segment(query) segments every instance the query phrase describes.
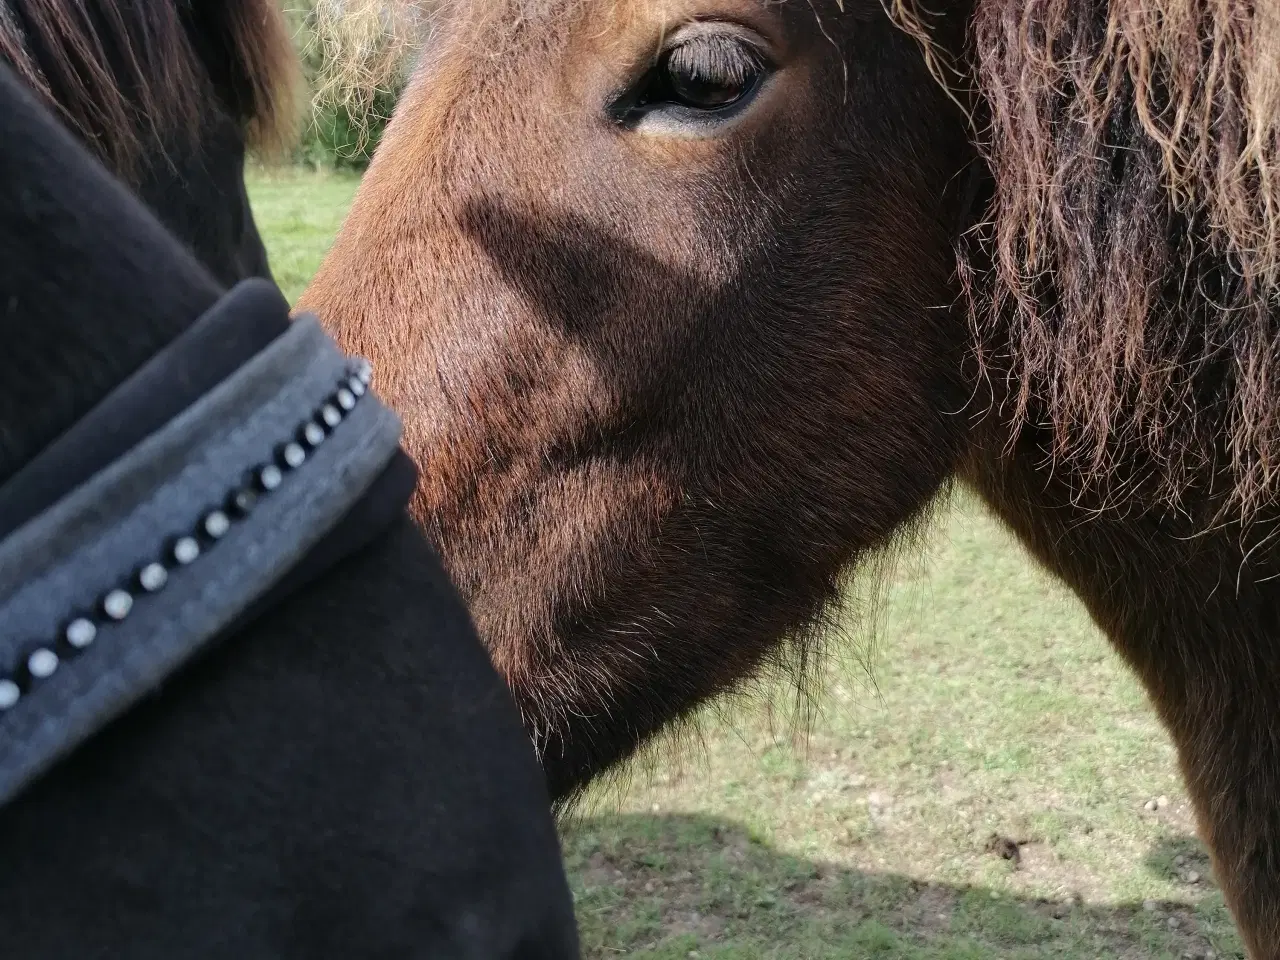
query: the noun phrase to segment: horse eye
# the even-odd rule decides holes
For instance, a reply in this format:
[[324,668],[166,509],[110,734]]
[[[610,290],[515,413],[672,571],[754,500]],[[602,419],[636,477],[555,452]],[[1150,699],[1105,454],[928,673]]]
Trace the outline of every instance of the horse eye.
[[741,101],[754,91],[766,70],[760,53],[739,37],[724,35],[705,35],[682,42],[664,53],[651,77],[649,88],[641,98],[638,107],[651,107],[668,104],[700,111],[715,111],[731,106]]

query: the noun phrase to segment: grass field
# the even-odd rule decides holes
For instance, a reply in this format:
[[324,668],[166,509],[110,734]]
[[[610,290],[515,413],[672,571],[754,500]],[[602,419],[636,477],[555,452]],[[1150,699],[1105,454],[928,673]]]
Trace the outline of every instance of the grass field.
[[[924,559],[904,564],[893,581],[869,680],[851,644],[831,671],[811,737],[796,739],[761,699],[724,708],[706,719],[699,742],[621,787],[599,793],[562,832],[588,958],[898,958],[914,960],[1243,957],[1198,841],[1172,749],[1136,683],[1124,671],[1074,599],[1032,567],[1011,540],[962,494],[936,525]],[[277,174],[252,178],[252,196],[277,274],[288,295],[296,297],[318,264],[357,185],[350,177]]]

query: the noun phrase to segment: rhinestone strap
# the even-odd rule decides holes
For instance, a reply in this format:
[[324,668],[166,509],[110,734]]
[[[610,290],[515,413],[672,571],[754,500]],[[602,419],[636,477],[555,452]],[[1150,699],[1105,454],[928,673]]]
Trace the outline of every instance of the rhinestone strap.
[[247,471],[250,481],[228,492],[224,506],[207,511],[189,530],[175,536],[164,555],[141,566],[125,583],[104,593],[92,609],[70,618],[59,637],[50,642],[37,643],[4,673],[0,673],[0,720],[39,684],[53,676],[61,665],[85,652],[96,641],[101,624],[123,622],[132,612],[136,600],[161,591],[168,585],[171,572],[180,572],[207,554],[230,531],[232,524],[250,516],[260,497],[274,493],[286,482],[286,478],[306,464],[309,451],[318,447],[341,423],[367,393],[372,379],[372,366],[364,359],[355,359],[333,394],[280,445],[274,462],[262,463]]
[[400,421],[372,394],[370,365],[344,356],[311,316],[302,316],[265,349],[172,421],[0,543],[0,805],[41,771],[156,687],[286,576],[365,493],[399,449]]

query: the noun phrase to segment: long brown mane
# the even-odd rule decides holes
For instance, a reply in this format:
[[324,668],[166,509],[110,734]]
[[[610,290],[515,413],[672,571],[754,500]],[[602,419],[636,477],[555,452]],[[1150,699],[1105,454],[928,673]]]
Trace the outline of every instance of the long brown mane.
[[124,172],[132,169],[144,145],[193,129],[206,106],[212,81],[237,120],[245,124],[253,146],[268,147],[287,139],[295,123],[293,101],[297,63],[283,15],[274,0],[227,0],[191,5],[168,0],[0,0],[0,55],[114,169]]
[[[1013,427],[1032,421],[1053,431],[1055,455],[1086,481],[1116,478],[1119,465],[1145,464],[1152,491],[1174,503],[1192,487],[1218,486],[1228,508],[1247,520],[1280,498],[1280,115],[1280,8],[1271,3],[1189,3],[1182,0],[976,0],[966,74],[976,85],[982,129],[978,138],[994,176],[995,194],[988,218],[961,260],[986,369],[1009,378]],[[891,3],[900,21],[930,48],[929,16],[910,2]]]

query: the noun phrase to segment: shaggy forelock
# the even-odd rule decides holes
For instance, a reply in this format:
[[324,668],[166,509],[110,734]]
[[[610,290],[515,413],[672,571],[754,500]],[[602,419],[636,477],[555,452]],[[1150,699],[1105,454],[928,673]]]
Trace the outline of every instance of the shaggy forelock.
[[397,85],[414,52],[425,39],[440,3],[399,0],[320,0],[312,10],[308,41],[320,49],[321,71],[315,82],[314,104],[340,104],[350,107],[353,116],[362,116],[379,92]]
[[553,0],[320,0],[312,12],[311,42],[320,47],[322,66],[315,92],[315,106],[344,104],[366,110],[380,91],[394,90],[436,32],[447,25],[463,23],[475,41],[475,55],[490,58],[503,55],[510,45],[529,39],[521,27],[529,23],[566,29],[580,12],[589,11],[596,17],[611,12],[622,15],[642,9],[648,16],[670,0]]

